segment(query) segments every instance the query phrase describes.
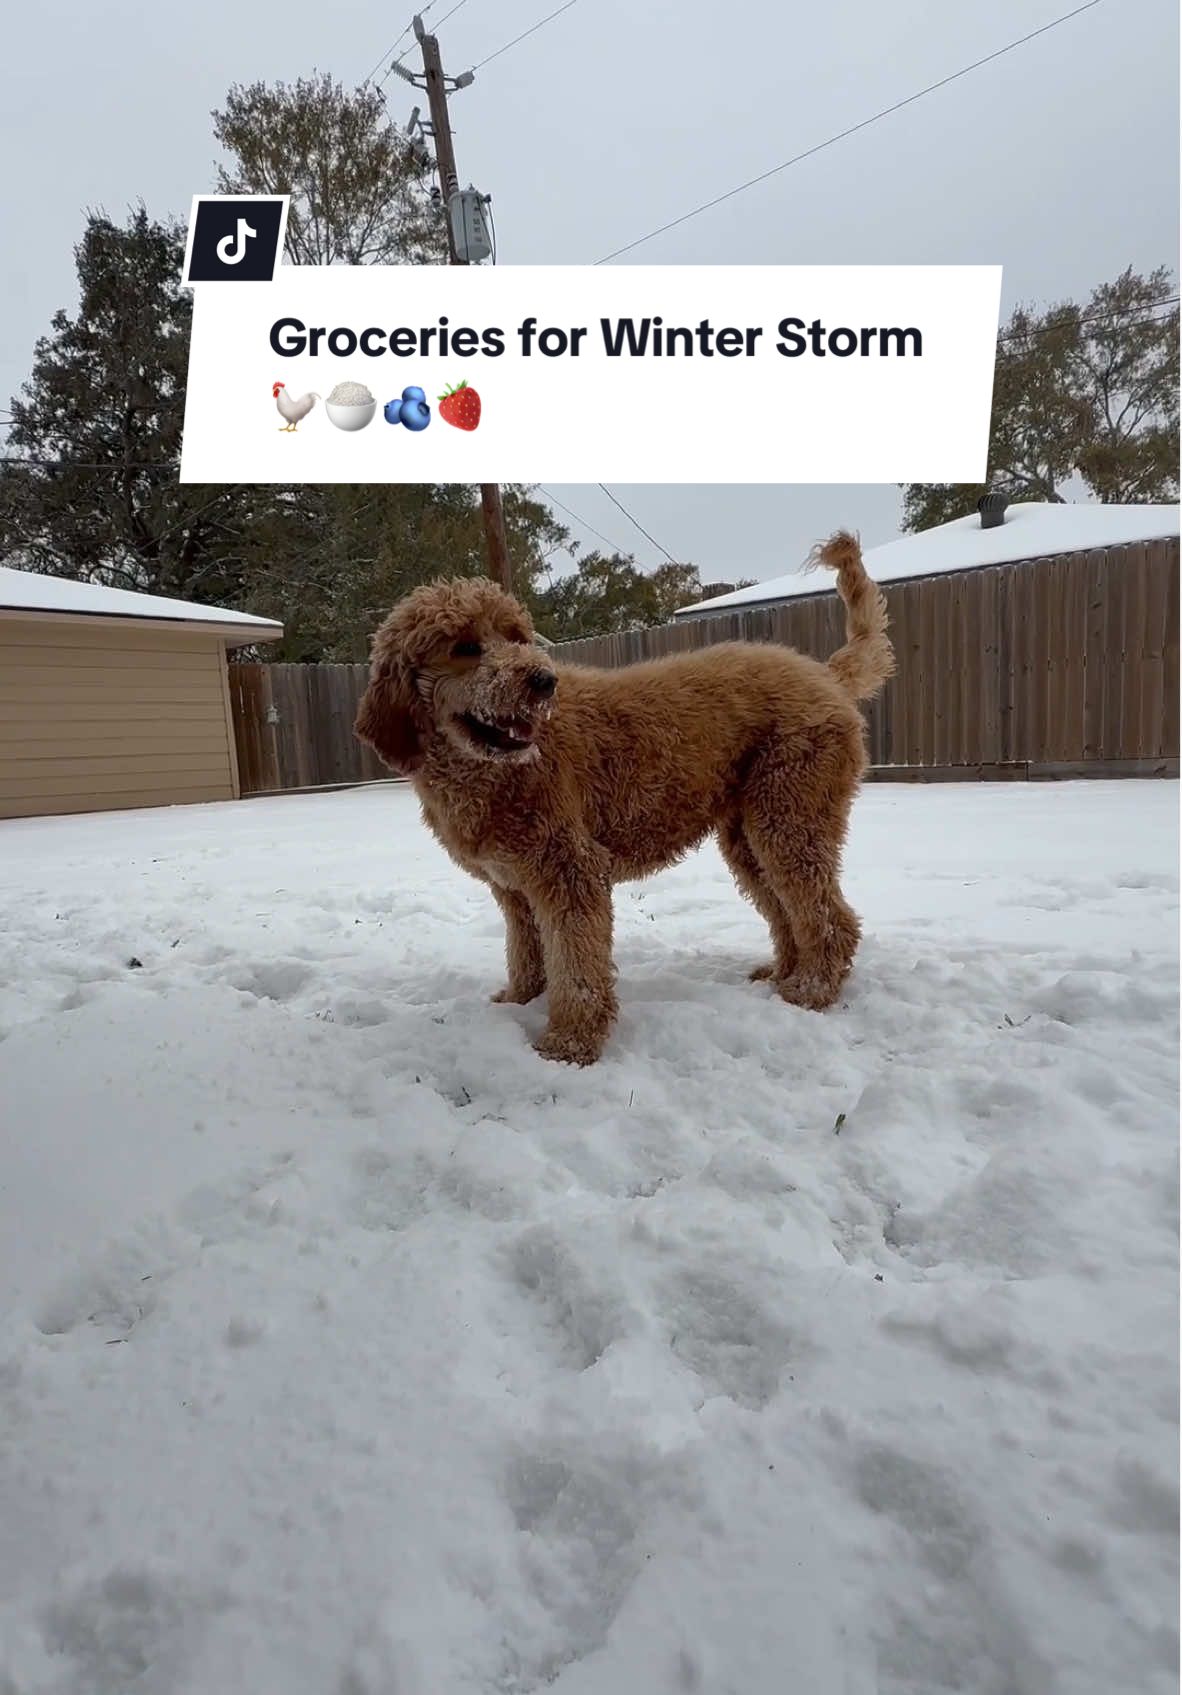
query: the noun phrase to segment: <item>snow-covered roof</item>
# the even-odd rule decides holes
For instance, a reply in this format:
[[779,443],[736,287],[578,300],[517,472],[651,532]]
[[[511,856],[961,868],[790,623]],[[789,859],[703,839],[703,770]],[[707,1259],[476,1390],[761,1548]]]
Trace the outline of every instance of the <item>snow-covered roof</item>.
[[111,617],[170,622],[200,623],[219,627],[226,632],[248,630],[267,640],[282,634],[283,624],[236,610],[82,582],[0,566],[0,612],[11,611],[98,617]]
[[[1008,507],[1003,525],[985,531],[977,513],[866,550],[865,562],[872,579],[881,583],[1179,535],[1179,506],[1175,504],[1108,505],[1025,502]],[[684,608],[675,616],[686,617],[764,604],[825,591],[829,585],[823,574],[801,570]]]

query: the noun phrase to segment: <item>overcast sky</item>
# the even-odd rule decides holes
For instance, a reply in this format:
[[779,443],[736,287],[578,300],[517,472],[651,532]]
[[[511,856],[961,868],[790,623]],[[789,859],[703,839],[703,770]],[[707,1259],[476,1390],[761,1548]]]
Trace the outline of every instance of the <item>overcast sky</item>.
[[[488,66],[452,101],[460,175],[494,196],[501,263],[589,262],[1067,11],[1071,0],[839,0],[806,9],[758,0],[736,9],[699,0],[649,6],[634,0],[582,0]],[[1176,0],[1103,0],[1088,13],[636,250],[618,263],[1003,263],[1003,307],[1081,296],[1129,266],[1177,265],[1178,52]],[[0,80],[0,304],[0,407],[18,388],[55,308],[75,305],[72,251],[88,207],[120,216],[140,197],[153,215],[187,214],[191,194],[214,187],[210,115],[232,81],[292,79],[317,67],[358,83],[410,18],[367,0],[211,0],[186,8],[120,0],[45,0],[7,12]],[[781,487],[634,486],[617,490],[666,550],[699,563],[705,580],[773,576],[795,567],[815,537],[839,524],[859,526],[868,546],[897,534],[900,500],[894,486],[792,486],[789,463]],[[477,64],[555,7],[560,0],[465,0],[439,32],[448,71]],[[557,485],[552,494],[645,565],[662,560],[597,487]],[[389,104],[401,122],[419,96],[391,78]],[[443,17],[455,0],[437,0],[427,22]]]

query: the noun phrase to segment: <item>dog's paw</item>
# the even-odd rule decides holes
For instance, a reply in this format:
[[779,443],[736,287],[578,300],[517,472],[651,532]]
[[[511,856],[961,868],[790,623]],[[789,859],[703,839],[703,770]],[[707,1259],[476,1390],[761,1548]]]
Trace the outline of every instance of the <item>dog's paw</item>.
[[775,980],[775,987],[780,997],[790,1004],[807,1010],[822,1011],[833,1005],[839,997],[842,984],[814,974],[798,970]]
[[786,964],[775,961],[758,966],[751,970],[747,979],[752,982],[769,982],[776,983],[792,976],[796,968],[795,959],[790,963]]
[[506,1004],[525,1005],[539,997],[544,991],[544,984],[534,985],[518,985],[510,984],[490,997],[491,1004]]
[[544,1059],[579,1066],[588,1066],[595,1063],[601,1056],[604,1040],[588,1036],[584,1033],[549,1029],[543,1033],[534,1044],[535,1051]]

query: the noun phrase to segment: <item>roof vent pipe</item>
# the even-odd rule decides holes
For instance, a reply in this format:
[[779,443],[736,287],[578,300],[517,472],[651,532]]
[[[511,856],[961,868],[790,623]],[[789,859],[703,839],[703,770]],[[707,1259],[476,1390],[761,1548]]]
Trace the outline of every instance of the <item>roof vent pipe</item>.
[[977,502],[977,508],[981,516],[981,529],[989,529],[1001,526],[1006,521],[1004,517],[1009,498],[1002,492],[989,492]]

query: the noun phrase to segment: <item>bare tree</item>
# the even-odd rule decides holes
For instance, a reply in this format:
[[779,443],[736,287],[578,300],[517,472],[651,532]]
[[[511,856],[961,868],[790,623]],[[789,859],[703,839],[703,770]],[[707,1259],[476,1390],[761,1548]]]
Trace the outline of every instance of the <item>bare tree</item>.
[[212,113],[215,136],[231,159],[216,169],[219,190],[231,194],[290,194],[285,252],[291,263],[305,266],[434,263],[447,257],[442,219],[430,200],[431,174],[389,118],[382,91],[369,84],[349,92],[328,74],[315,74],[294,83],[234,85],[227,94],[224,109]]

